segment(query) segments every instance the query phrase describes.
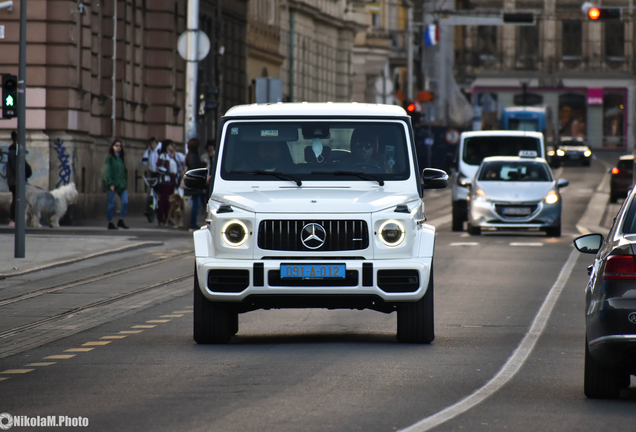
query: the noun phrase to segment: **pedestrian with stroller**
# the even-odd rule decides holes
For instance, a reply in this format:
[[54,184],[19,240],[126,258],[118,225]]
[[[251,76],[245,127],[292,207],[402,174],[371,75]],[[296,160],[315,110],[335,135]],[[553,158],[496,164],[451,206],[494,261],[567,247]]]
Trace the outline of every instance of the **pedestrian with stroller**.
[[159,197],[157,217],[159,226],[166,226],[170,205],[169,198],[175,191],[177,184],[178,170],[177,163],[175,159],[175,155],[176,151],[172,142],[163,142],[159,153],[157,165],[157,170],[159,174]]
[[[127,184],[127,169],[125,165],[125,154],[122,140],[115,139],[112,143],[109,149],[109,154],[106,160],[104,168],[103,177],[104,188],[107,194],[107,214],[108,224],[107,228],[110,230],[119,228],[128,229],[129,227],[125,224],[124,219],[127,212],[128,203]],[[113,222],[116,195],[120,197],[121,205],[117,227]]]

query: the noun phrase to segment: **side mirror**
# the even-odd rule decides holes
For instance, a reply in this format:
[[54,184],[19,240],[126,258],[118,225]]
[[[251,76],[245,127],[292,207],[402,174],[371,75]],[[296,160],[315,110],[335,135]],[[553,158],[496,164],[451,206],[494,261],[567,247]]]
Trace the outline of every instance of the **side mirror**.
[[557,187],[560,188],[568,187],[569,183],[567,180],[563,179],[558,179],[557,182]]
[[603,242],[603,236],[600,234],[589,234],[579,237],[574,240],[574,244],[577,250],[582,253],[592,254],[596,254],[600,249]]
[[444,171],[439,169],[429,168],[425,168],[422,173],[421,180],[423,186],[427,189],[435,189],[444,188],[448,185],[449,175]]
[[467,180],[466,178],[461,178],[458,182],[460,186],[471,189],[472,183],[472,182]]
[[206,187],[207,179],[207,168],[198,168],[191,170],[187,171],[184,176],[184,184],[186,189],[200,189]]

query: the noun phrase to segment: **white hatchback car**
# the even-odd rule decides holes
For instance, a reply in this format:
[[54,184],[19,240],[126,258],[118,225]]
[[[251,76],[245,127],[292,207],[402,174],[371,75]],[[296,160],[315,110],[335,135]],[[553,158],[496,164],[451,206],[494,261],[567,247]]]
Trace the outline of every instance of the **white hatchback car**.
[[530,157],[488,157],[483,160],[469,188],[468,205],[468,232],[472,235],[480,235],[483,228],[506,229],[533,228],[542,230],[552,237],[559,237],[561,233],[562,200],[560,190],[568,185],[567,179],[555,179],[546,159],[536,157],[536,152],[524,152],[530,154]]
[[[195,233],[194,339],[199,343],[227,343],[238,330],[238,314],[258,309],[283,308],[330,308],[370,309],[387,313],[397,311],[397,337],[402,342],[429,343],[434,339],[433,301],[433,261],[435,227],[425,224],[423,188],[441,188],[447,185],[448,177],[444,171],[433,169],[419,171],[410,120],[403,109],[397,106],[348,103],[277,104],[240,106],[230,109],[222,119],[220,139],[211,179],[206,225]],[[185,181],[187,187],[201,187],[207,176],[205,169],[188,171]]]

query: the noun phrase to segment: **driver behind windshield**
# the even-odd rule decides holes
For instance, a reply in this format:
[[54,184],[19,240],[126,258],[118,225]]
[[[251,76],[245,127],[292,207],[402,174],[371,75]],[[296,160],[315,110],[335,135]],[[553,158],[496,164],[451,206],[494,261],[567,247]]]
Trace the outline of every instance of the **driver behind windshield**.
[[351,135],[350,144],[351,159],[348,161],[347,168],[354,170],[370,171],[375,171],[379,170],[385,172],[391,172],[382,160],[379,154],[379,143],[377,135],[368,128],[356,128]]

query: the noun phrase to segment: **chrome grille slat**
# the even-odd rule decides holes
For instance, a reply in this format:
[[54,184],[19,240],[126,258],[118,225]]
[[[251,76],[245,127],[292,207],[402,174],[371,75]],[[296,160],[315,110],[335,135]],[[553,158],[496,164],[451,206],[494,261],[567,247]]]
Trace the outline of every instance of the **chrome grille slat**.
[[[257,238],[259,248],[266,250],[305,251],[310,251],[302,243],[300,237],[303,228],[306,224],[314,222],[322,225],[326,231],[326,237],[325,246],[313,252],[349,250],[359,250],[369,248],[369,234],[366,220],[323,220],[309,219],[307,220],[265,220],[260,222]],[[362,239],[357,241],[353,239]]]

